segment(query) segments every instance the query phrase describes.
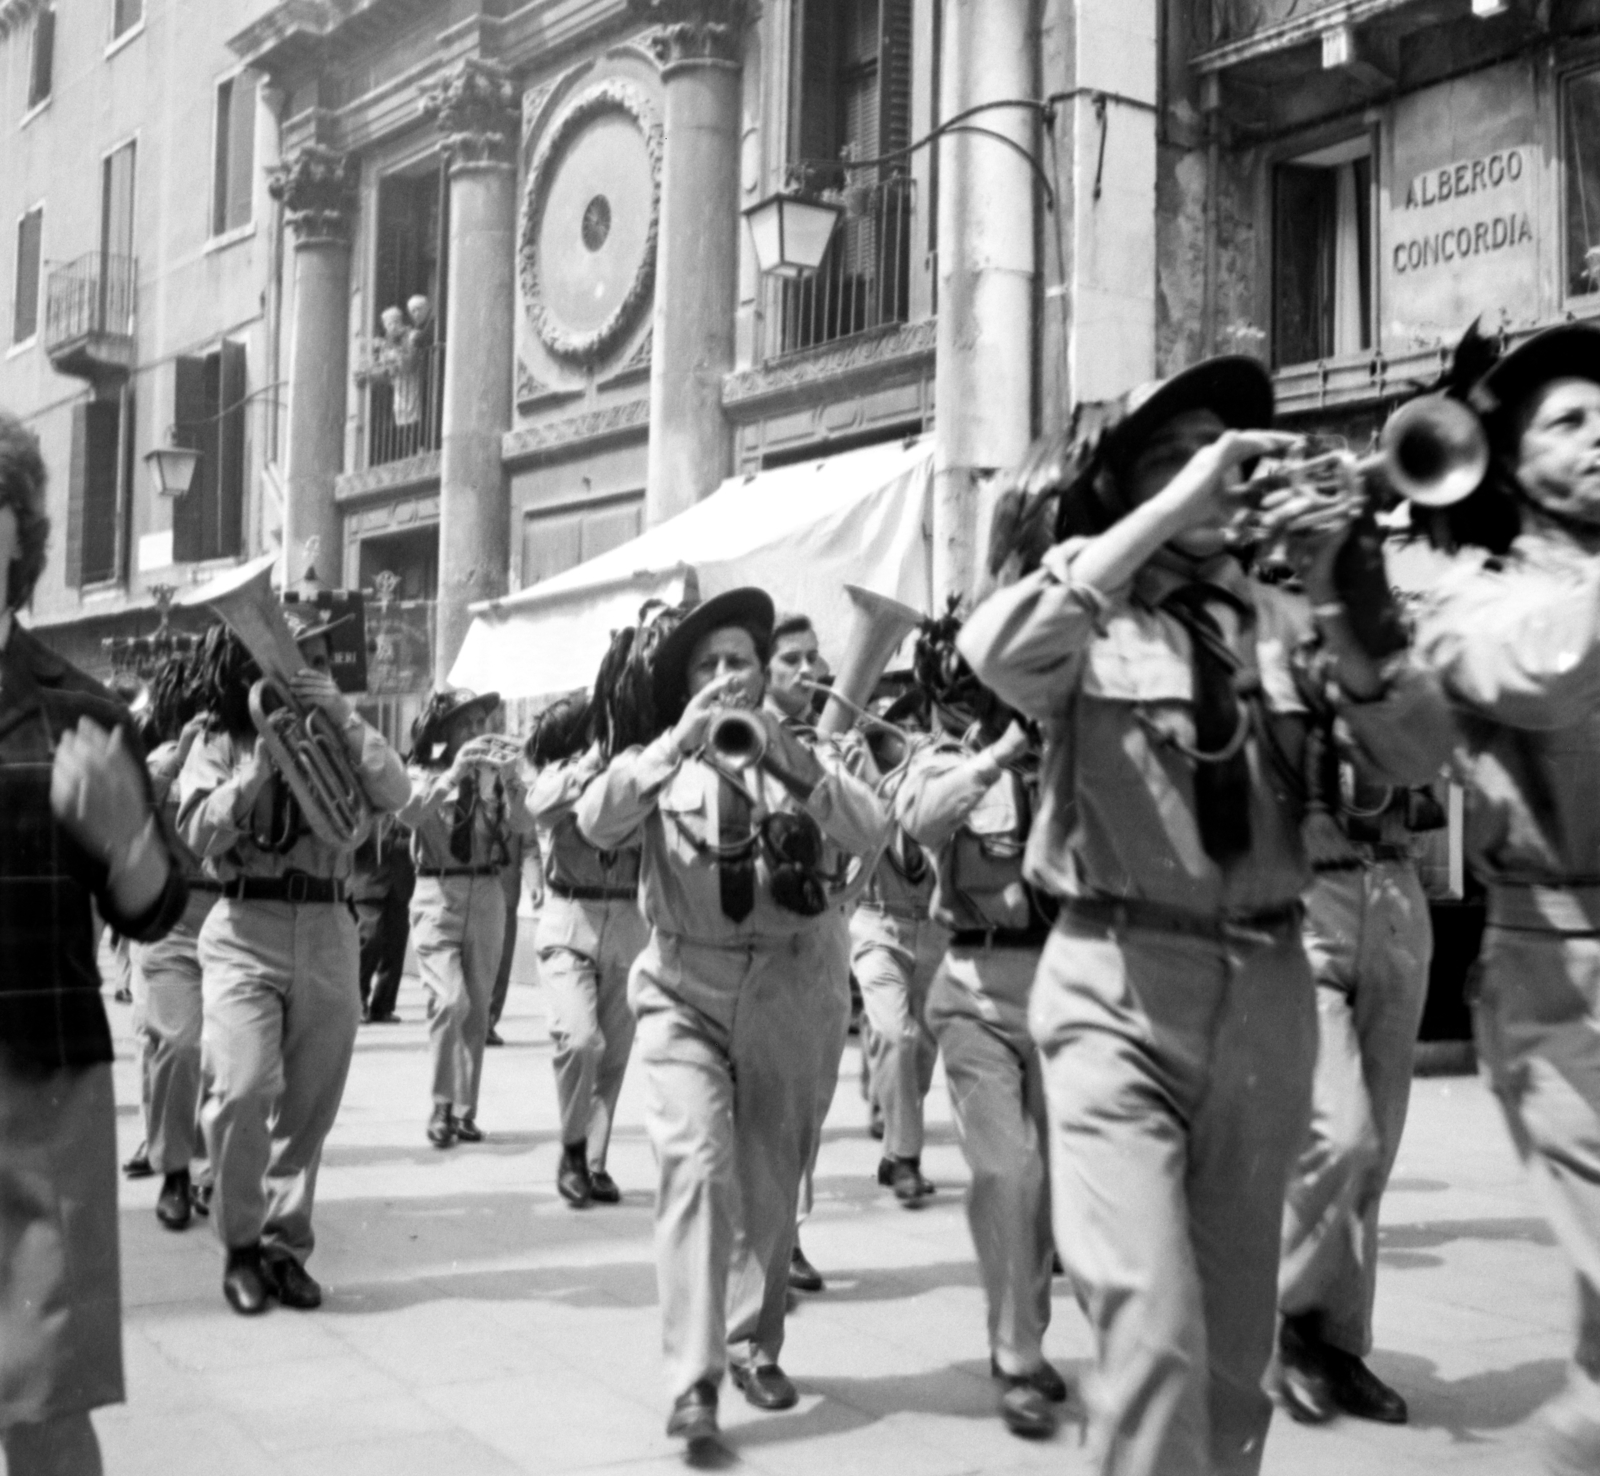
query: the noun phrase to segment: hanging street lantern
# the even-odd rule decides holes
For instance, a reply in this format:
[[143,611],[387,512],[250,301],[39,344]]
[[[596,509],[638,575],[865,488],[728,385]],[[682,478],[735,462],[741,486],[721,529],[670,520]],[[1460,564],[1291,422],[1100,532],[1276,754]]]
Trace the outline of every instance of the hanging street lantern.
[[844,207],[839,204],[792,192],[778,192],[745,209],[743,213],[748,222],[759,269],[763,274],[794,280],[813,274],[818,271]]
[[180,498],[189,491],[201,454],[194,449],[173,445],[152,448],[142,458],[150,470],[158,496],[170,498]]

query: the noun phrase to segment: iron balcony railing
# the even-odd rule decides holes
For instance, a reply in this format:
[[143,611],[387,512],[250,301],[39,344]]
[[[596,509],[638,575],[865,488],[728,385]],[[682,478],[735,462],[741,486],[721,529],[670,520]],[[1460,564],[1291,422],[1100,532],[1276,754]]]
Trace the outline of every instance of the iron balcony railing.
[[378,467],[441,448],[445,344],[441,340],[421,348],[401,359],[380,355],[361,375],[367,394],[367,466]]
[[846,184],[839,193],[845,209],[821,266],[814,275],[797,280],[769,279],[765,285],[765,357],[770,360],[908,320],[909,302],[909,266],[914,204],[913,180],[901,172],[874,182]]
[[50,269],[47,277],[45,343],[47,352],[79,340],[96,337],[131,338],[133,333],[136,280],[136,259],[130,256],[95,252]]

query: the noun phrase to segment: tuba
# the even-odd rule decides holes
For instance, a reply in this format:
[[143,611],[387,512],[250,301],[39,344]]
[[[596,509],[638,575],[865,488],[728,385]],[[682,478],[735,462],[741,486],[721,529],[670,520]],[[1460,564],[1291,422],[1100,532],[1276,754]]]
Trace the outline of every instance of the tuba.
[[807,683],[815,692],[827,694],[827,702],[816,727],[820,735],[837,736],[857,725],[877,730],[896,742],[896,753],[875,752],[874,759],[884,771],[899,767],[911,742],[910,733],[870,712],[865,707],[895,652],[923,617],[919,612],[901,602],[848,583],[844,589],[852,605],[852,621],[839,671],[831,685]]
[[340,850],[355,845],[372,812],[339,730],[319,708],[302,709],[288,686],[290,676],[306,664],[269,583],[277,555],[266,555],[185,593],[175,604],[211,606],[245,647],[263,673],[251,689],[249,703],[252,719],[276,769],[283,776],[314,835]]

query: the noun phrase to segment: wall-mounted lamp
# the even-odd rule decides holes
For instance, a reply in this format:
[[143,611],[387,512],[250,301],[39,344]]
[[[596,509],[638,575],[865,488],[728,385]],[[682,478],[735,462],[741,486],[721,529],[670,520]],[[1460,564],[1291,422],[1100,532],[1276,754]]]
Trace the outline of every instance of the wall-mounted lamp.
[[844,206],[792,192],[779,192],[764,199],[742,212],[748,222],[759,269],[763,274],[797,280],[818,271]]
[[184,496],[190,489],[201,454],[195,449],[168,444],[148,451],[142,458],[149,468],[157,494],[162,497],[177,498]]

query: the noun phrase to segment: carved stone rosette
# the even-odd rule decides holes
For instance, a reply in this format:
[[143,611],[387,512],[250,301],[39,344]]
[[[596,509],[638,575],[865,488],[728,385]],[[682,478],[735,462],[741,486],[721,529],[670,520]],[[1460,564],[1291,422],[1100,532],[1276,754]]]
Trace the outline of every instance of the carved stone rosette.
[[742,59],[742,34],[750,11],[748,0],[628,0],[631,15],[656,29],[646,40],[662,68],[699,61],[737,64]]
[[285,207],[285,220],[300,242],[318,239],[347,240],[353,198],[354,174],[348,156],[324,145],[308,142],[270,172],[269,193]]
[[517,90],[508,70],[499,64],[479,57],[467,57],[454,72],[430,86],[423,100],[423,115],[435,121],[443,137],[443,149],[453,164],[511,163],[519,131],[520,107]]

